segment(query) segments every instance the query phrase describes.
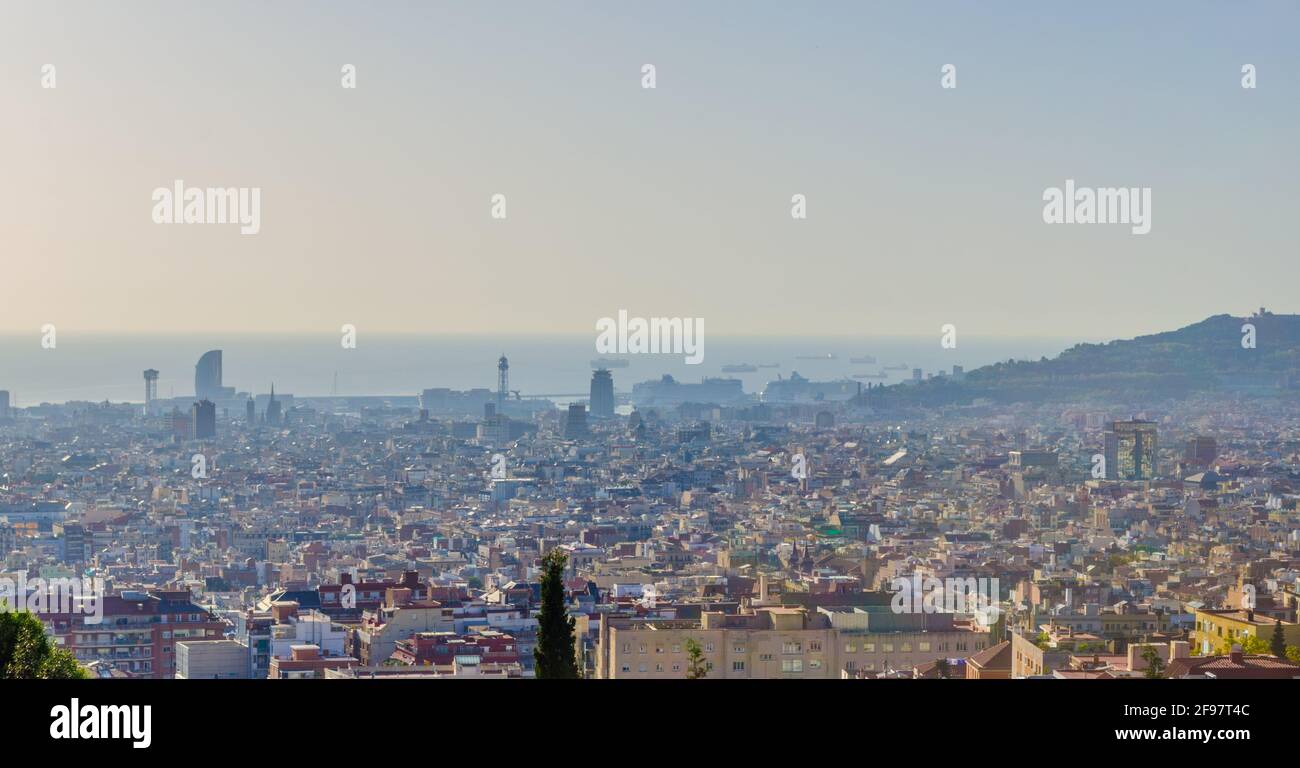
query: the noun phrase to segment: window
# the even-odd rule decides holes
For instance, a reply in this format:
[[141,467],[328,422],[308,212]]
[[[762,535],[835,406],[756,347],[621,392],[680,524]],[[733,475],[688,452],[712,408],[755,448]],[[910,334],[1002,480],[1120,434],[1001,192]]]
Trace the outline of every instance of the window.
[[846,643],[844,647],[844,653],[849,654],[856,653],[857,648],[855,644],[851,643]]
[[890,653],[894,652],[894,643],[883,643],[883,652]]
[[638,672],[643,673],[645,673],[647,669],[646,664],[642,663],[640,663],[638,668]]
[[822,668],[822,661],[818,659],[814,659],[809,661],[809,668],[815,670]]
[[785,641],[783,645],[782,653],[787,654],[798,654],[802,653],[802,644],[797,641]]
[[682,648],[680,644],[673,644],[672,649],[672,653],[677,654],[681,653],[681,648]]
[[803,670],[803,663],[801,659],[784,659],[782,662],[782,673],[801,673]]
[[918,644],[918,650],[922,652],[927,652],[931,650],[931,643],[928,641],[920,641]]
[[733,661],[733,671],[743,671],[745,668],[745,662],[741,661]]
[[876,653],[876,648],[875,643],[864,643],[862,647],[862,653]]
[[912,651],[912,644],[909,642],[905,642],[901,644],[901,652],[908,653]]
[[732,647],[734,653],[744,653],[746,648],[742,645],[736,645]]

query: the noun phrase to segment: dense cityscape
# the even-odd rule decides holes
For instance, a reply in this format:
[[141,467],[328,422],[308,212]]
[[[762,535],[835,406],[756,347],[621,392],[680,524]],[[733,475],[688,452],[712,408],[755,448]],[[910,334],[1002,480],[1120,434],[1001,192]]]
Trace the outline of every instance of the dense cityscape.
[[[18,408],[0,391],[0,576],[39,617],[54,645],[69,652],[87,676],[162,678],[527,678],[537,676],[544,586],[552,553],[562,554],[562,603],[578,676],[590,678],[1300,678],[1300,516],[1300,408],[1284,381],[1268,396],[1223,393],[1172,400],[1075,405],[977,402],[936,408],[875,405],[880,388],[850,380],[816,381],[792,374],[753,394],[728,377],[618,382],[618,359],[593,359],[589,396],[561,406],[511,390],[509,359],[485,360],[484,387],[465,391],[434,387],[409,397],[306,397],[239,389],[222,380],[223,351],[210,350],[194,366],[194,397],[158,398],[156,369],[143,371],[143,403],[75,402]],[[968,374],[919,370],[893,390]],[[85,593],[61,603],[54,585],[81,584]]]
[[1294,742],[1291,681],[1300,681],[1300,313],[1294,295],[1300,5],[1284,0],[1064,4],[758,0],[345,2],[0,0],[0,251],[0,699],[10,742],[44,759],[182,759],[198,752],[247,759],[374,761],[469,740],[533,759],[665,759],[665,741],[682,733],[705,758],[772,760],[773,722],[814,721],[803,760],[1098,756],[1149,741],[1165,761],[1218,744],[1227,761]]

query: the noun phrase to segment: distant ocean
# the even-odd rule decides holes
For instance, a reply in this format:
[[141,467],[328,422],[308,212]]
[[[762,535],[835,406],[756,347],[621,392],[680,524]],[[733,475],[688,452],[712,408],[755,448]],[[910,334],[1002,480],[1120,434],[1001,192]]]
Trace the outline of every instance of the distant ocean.
[[[0,336],[0,389],[9,390],[16,407],[73,401],[143,402],[143,369],[159,370],[158,396],[187,397],[194,393],[194,365],[210,349],[223,349],[223,384],[241,390],[264,395],[274,382],[276,392],[301,396],[354,395],[416,395],[425,388],[497,388],[497,359],[503,354],[509,358],[509,388],[527,395],[583,395],[588,391],[593,359],[604,357],[595,351],[595,336],[433,336],[358,334],[356,349],[342,349],[339,335],[81,335],[59,332],[55,350],[41,349],[39,333]],[[705,338],[703,363],[687,366],[681,354],[627,355],[628,368],[611,368],[617,392],[631,391],[632,384],[669,374],[683,382],[718,376],[741,378],[746,392],[759,392],[768,381],[796,373],[813,380],[837,379],[905,364],[907,369],[886,371],[888,379],[854,379],[863,383],[895,383],[910,377],[917,366],[927,374],[961,365],[967,370],[1007,359],[1030,360],[1055,356],[1081,339],[959,337],[957,349],[940,349],[938,332],[933,337]],[[752,372],[723,373],[723,365],[772,364]],[[875,356],[875,364],[852,364],[850,357]],[[831,353],[836,359],[797,359]]]

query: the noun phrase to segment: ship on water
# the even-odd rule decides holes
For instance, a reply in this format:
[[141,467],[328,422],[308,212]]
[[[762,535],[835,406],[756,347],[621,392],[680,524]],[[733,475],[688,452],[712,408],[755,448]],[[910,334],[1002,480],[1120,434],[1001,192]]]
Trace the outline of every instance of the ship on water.
[[853,374],[851,378],[858,379],[888,379],[889,375],[883,371],[880,371],[876,373],[867,373]]
[[590,364],[593,369],[609,369],[624,368],[628,367],[630,361],[623,358],[598,358],[590,361]]
[[761,363],[757,365],[760,368],[780,368],[780,363]]
[[823,355],[805,355],[797,356],[796,359],[813,361],[818,360],[834,360],[838,359],[837,355],[831,353],[827,353]]
[[820,382],[810,380],[793,371],[789,379],[778,379],[767,383],[762,394],[762,401],[769,403],[806,403],[826,401],[842,401],[849,400],[857,394],[861,385],[848,379]]
[[749,373],[757,371],[757,367],[751,364],[745,363],[740,364],[730,364],[722,366],[721,370],[725,373]]
[[884,370],[888,371],[891,370],[906,370],[910,367],[904,363],[900,363],[896,364],[888,365],[884,366]]
[[875,356],[867,355],[854,357],[850,357],[850,363],[855,364],[874,364],[878,361]]
[[742,380],[734,378],[704,378],[698,383],[678,382],[670,375],[665,374],[661,379],[642,382],[634,384],[632,392],[632,404],[638,407],[668,407],[688,403],[728,405],[743,402],[748,399],[744,393]]

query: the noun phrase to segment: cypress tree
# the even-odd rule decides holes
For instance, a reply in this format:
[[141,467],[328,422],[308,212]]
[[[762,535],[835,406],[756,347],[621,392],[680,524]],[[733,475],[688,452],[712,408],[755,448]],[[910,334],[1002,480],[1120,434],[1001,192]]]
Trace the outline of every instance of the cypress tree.
[[556,549],[549,552],[542,560],[543,571],[541,585],[541,610],[538,616],[537,644],[534,650],[535,670],[538,679],[575,679],[579,677],[575,653],[574,620],[567,615],[563,578],[567,557],[562,551]]
[[1271,640],[1271,651],[1276,658],[1282,659],[1286,659],[1286,644],[1284,632],[1279,620],[1275,620],[1275,625]]

